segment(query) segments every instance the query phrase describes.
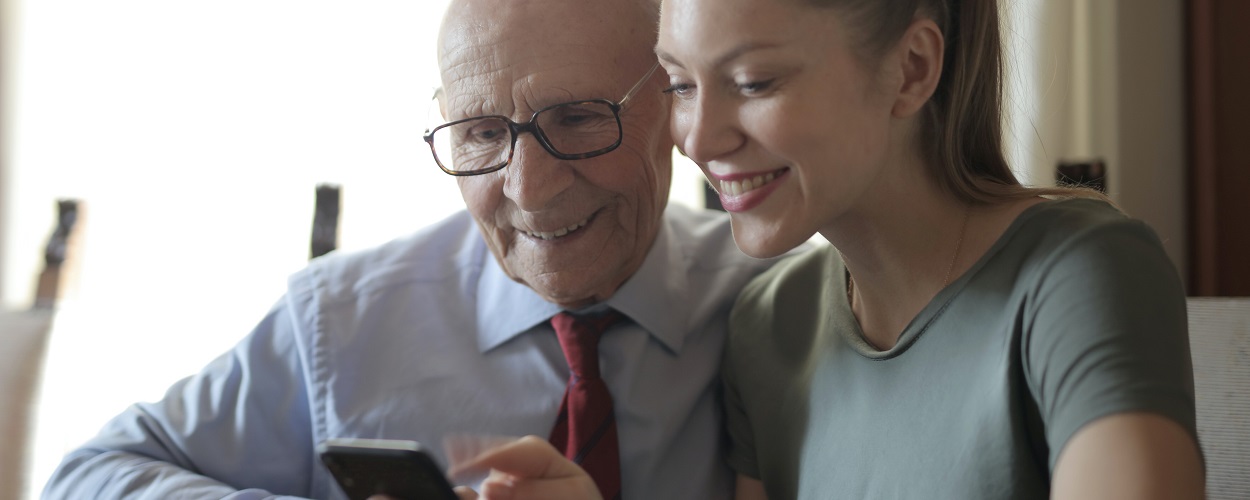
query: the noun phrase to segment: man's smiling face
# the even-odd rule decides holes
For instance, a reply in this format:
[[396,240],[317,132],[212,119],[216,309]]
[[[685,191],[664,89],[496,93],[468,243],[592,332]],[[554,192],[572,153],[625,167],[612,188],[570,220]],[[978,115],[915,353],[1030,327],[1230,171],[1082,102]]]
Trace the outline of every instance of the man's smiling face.
[[[672,141],[668,129],[668,100],[662,93],[663,76],[653,74],[620,112],[622,143],[614,152],[583,160],[560,160],[547,153],[531,133],[518,137],[510,166],[496,172],[458,179],[463,197],[499,264],[511,278],[532,288],[547,300],[572,309],[608,299],[641,265],[659,229],[670,186]],[[440,64],[444,89],[442,107],[448,121],[484,115],[502,115],[522,124],[543,107],[570,101],[601,98],[617,101],[656,63],[653,52],[655,17],[639,2],[608,0],[560,3],[558,9],[542,1],[474,0],[453,3],[440,35]]]

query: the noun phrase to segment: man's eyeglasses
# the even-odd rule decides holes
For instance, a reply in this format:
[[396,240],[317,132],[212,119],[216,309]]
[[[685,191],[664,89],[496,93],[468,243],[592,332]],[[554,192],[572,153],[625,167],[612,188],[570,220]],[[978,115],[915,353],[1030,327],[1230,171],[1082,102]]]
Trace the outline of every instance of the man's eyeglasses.
[[658,61],[618,102],[602,99],[583,100],[552,105],[536,111],[527,123],[517,123],[504,116],[494,115],[473,117],[454,121],[438,126],[424,135],[438,165],[446,173],[455,176],[468,176],[484,174],[500,170],[510,164],[518,136],[523,133],[532,133],[545,150],[558,159],[567,160],[585,159],[611,152],[621,144],[622,134],[619,113],[659,66]]

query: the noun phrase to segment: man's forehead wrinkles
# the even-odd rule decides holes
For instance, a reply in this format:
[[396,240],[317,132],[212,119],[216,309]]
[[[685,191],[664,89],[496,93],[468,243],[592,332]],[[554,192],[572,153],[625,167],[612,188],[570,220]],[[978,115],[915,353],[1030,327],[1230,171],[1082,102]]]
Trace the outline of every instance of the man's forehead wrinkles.
[[517,120],[526,120],[536,110],[563,102],[595,98],[618,99],[616,87],[623,86],[628,82],[615,82],[609,74],[612,66],[596,61],[575,62],[569,61],[552,61],[553,57],[545,56],[517,61],[511,65],[503,66],[484,61],[460,61],[448,69],[455,79],[447,85],[453,91],[448,94],[449,120],[484,115],[505,115]]
[[525,107],[532,111],[554,104],[571,101],[580,98],[568,85],[566,81],[554,81],[542,74],[531,73],[516,80],[512,85],[513,93],[513,99],[518,103],[518,107]]
[[493,98],[487,93],[461,93],[453,96],[449,100],[449,108],[452,114],[446,118],[452,120],[488,114],[499,114],[498,107]]
[[460,69],[466,66],[479,65],[487,69],[502,67],[505,63],[501,58],[505,51],[507,40],[493,40],[489,37],[468,37],[453,39],[462,43],[449,43],[444,49],[440,58],[441,69],[445,72]]
[[509,111],[498,109],[501,92],[506,91],[508,86],[501,87],[501,82],[510,81],[509,68],[500,62],[502,51],[493,46],[480,46],[469,43],[446,50],[441,69],[445,80],[445,88],[448,92],[448,114],[447,119],[451,120],[486,114],[499,114]]
[[458,51],[479,48],[485,45],[491,45],[491,38],[496,36],[499,30],[498,22],[493,22],[489,20],[477,19],[479,20],[462,20],[457,23],[449,24],[442,26],[444,31],[441,35],[441,47],[443,51]]

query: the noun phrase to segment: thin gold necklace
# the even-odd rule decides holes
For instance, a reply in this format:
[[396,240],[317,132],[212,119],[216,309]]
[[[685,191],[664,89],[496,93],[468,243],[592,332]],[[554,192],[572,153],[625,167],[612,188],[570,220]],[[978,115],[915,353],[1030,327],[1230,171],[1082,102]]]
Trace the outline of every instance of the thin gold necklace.
[[[970,205],[966,205],[962,222],[954,253],[948,265],[942,286],[943,289],[949,285],[954,266],[962,249],[962,244],[966,231],[970,214]],[[847,278],[847,293],[848,303],[853,306],[854,290],[854,280],[848,268],[846,272]],[[846,260],[839,250],[839,254],[842,258],[845,269],[846,265]]]

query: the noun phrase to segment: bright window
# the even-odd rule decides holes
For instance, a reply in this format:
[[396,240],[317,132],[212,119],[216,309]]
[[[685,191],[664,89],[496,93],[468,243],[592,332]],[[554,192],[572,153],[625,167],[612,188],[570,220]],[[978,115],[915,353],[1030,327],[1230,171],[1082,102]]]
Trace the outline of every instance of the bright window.
[[[274,0],[221,0],[192,2],[161,0],[10,0],[10,42],[9,177],[15,189],[6,189],[7,205],[4,297],[11,307],[29,305],[44,243],[52,226],[56,197],[81,198],[85,207],[77,287],[64,304],[52,339],[37,434],[34,494],[65,452],[88,438],[110,417],[135,400],[157,400],[173,381],[192,373],[244,336],[284,291],[286,277],[307,262],[316,184],[330,181],[343,186],[339,247],[343,250],[362,249],[410,232],[464,207],[454,180],[434,167],[421,134],[438,113],[429,100],[438,82],[434,42],[446,0],[376,0],[357,2]],[[674,203],[701,204],[700,174],[686,163],[675,167]]]

